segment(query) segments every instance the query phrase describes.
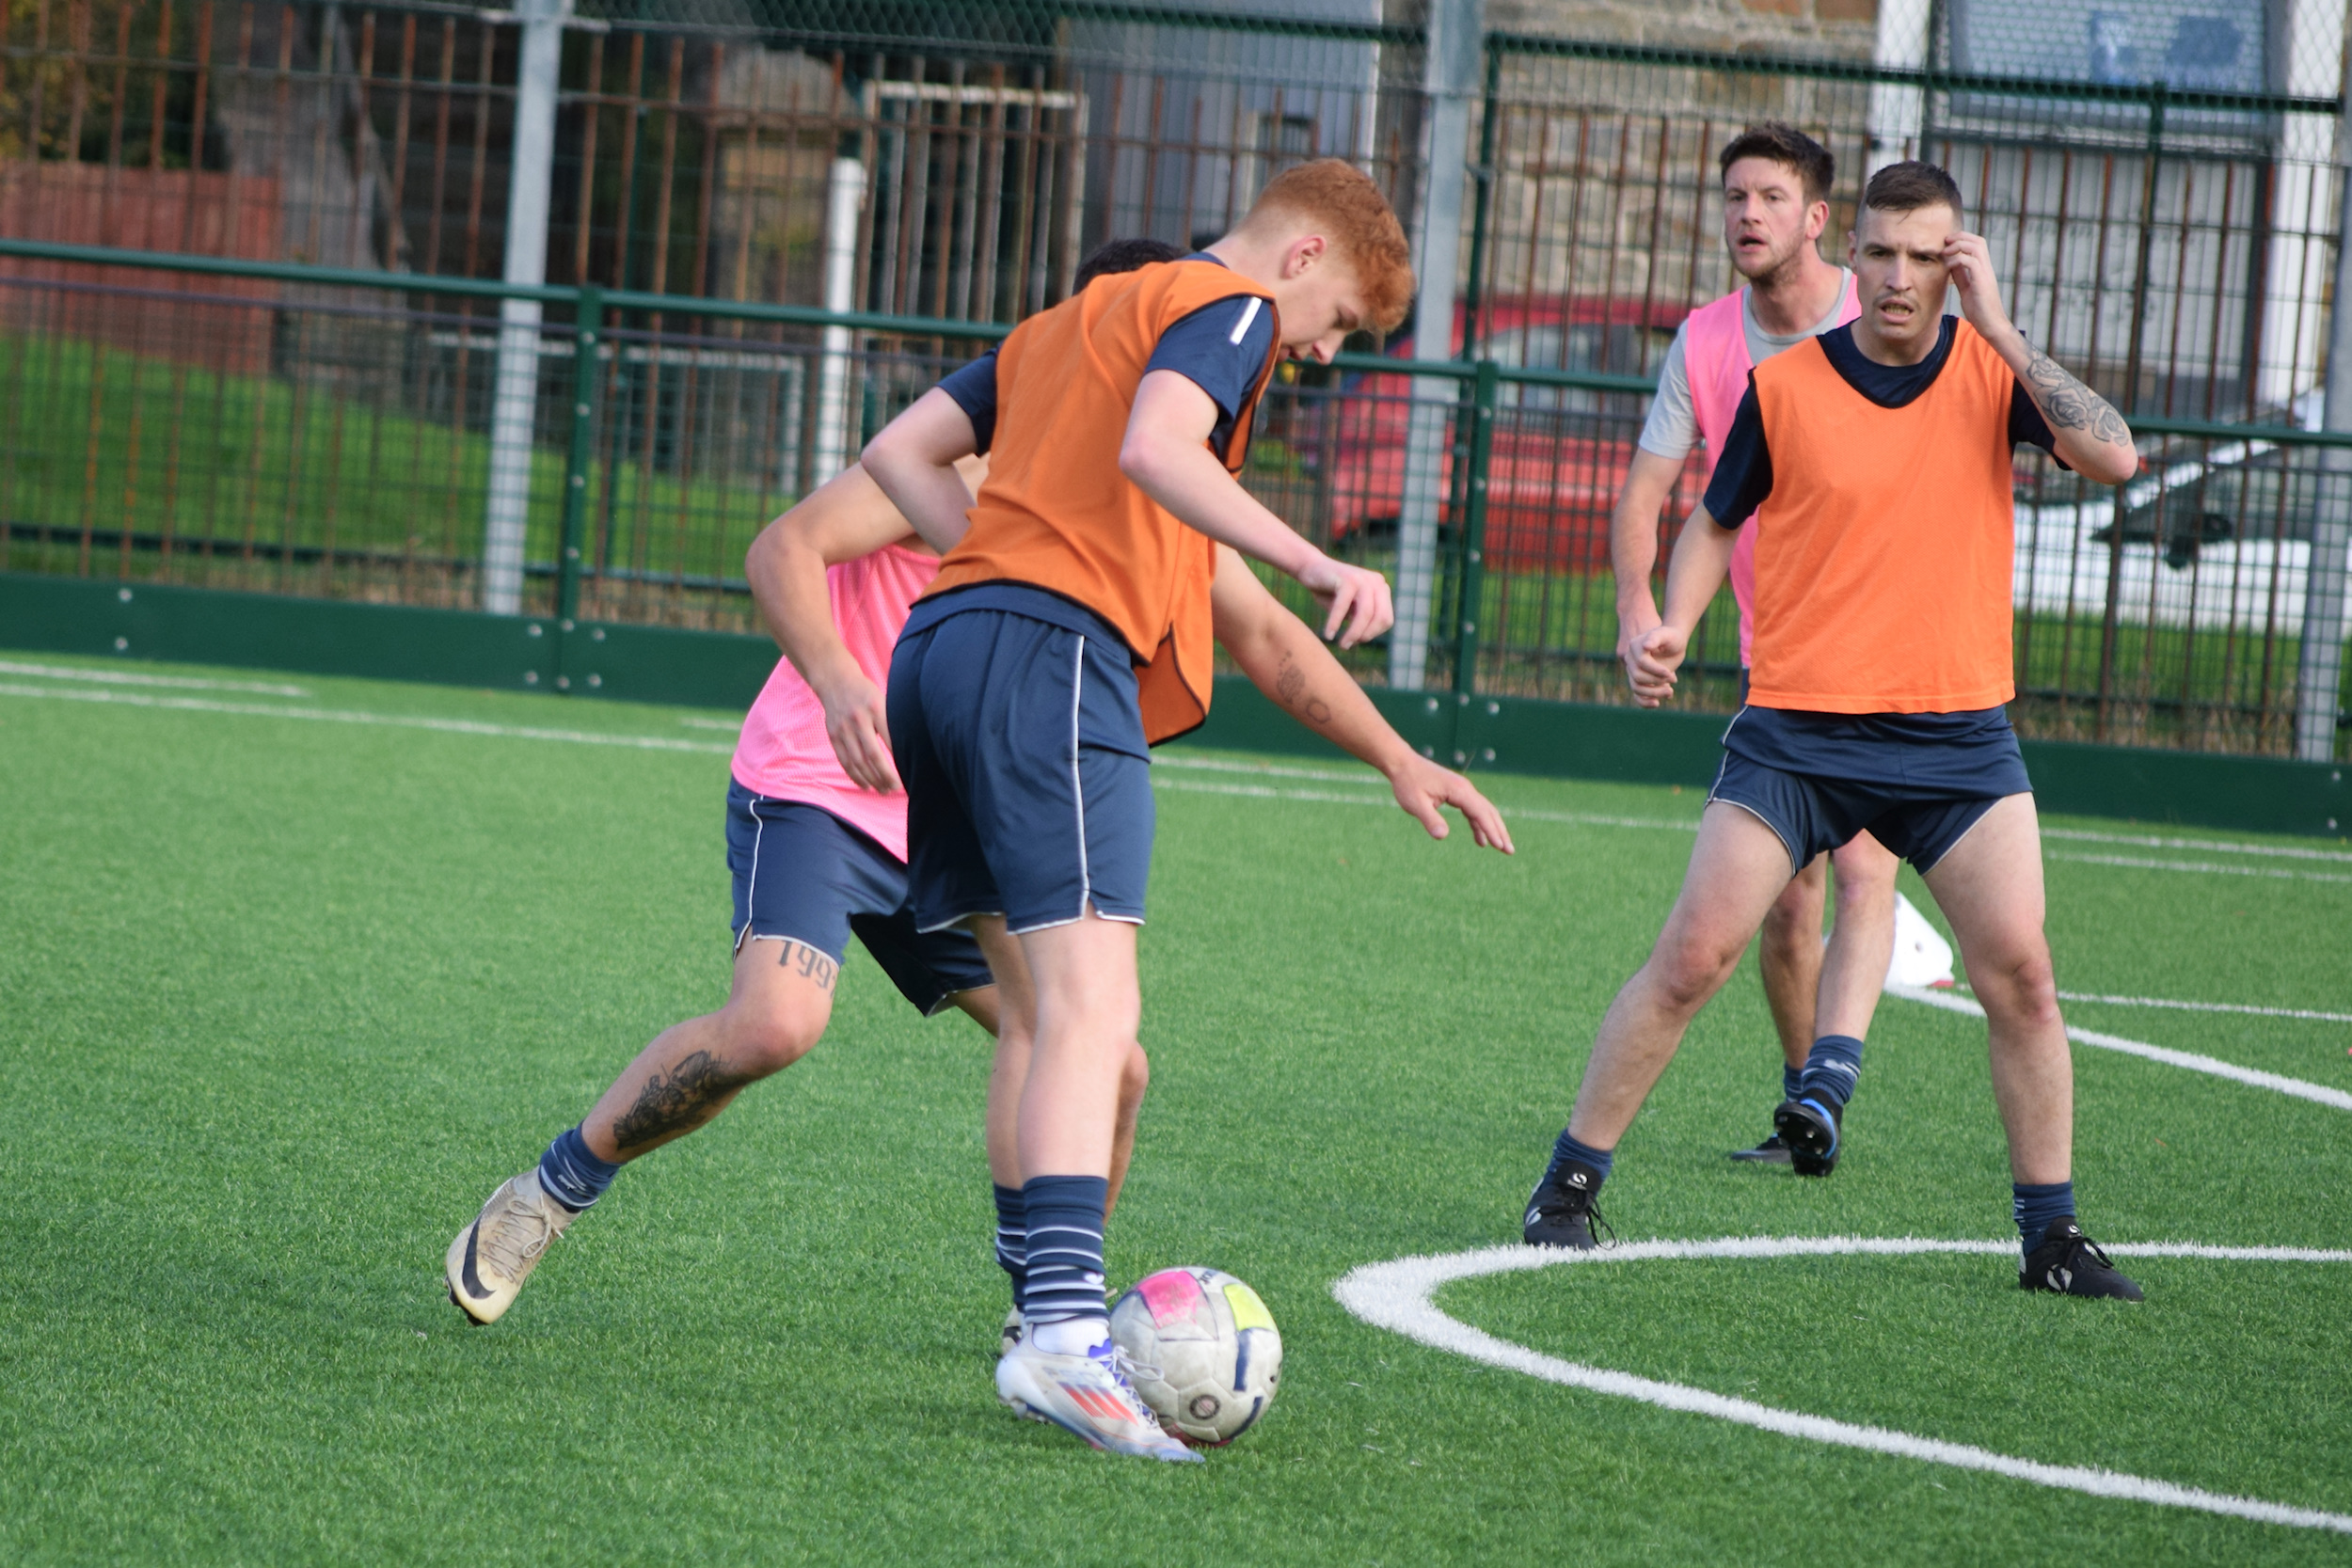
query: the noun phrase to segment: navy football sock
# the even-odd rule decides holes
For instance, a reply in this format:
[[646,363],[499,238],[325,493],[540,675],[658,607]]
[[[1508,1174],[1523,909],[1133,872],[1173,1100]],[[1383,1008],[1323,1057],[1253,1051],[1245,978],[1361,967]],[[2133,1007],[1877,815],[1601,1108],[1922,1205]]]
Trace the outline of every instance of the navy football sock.
[[609,1187],[622,1166],[596,1157],[588,1148],[578,1126],[557,1137],[542,1156],[538,1166],[542,1187],[560,1204],[577,1213],[594,1204]]
[[2074,1216],[2076,1212],[2072,1180],[2062,1182],[2041,1184],[2013,1183],[2013,1217],[2020,1232],[2022,1249],[2028,1253],[2040,1243],[2050,1225],[2060,1219]]
[[995,1258],[999,1265],[1010,1278],[1014,1307],[1022,1307],[1027,1270],[1027,1243],[1024,1195],[1022,1189],[992,1184],[997,1218],[994,1243]]
[[1025,1182],[1021,1193],[1026,1233],[1026,1276],[1023,1291],[1024,1314],[1033,1328],[1107,1318],[1104,1293],[1104,1219],[1108,1186],[1104,1177],[1071,1176],[1036,1176]]
[[1558,1171],[1564,1164],[1573,1164],[1584,1166],[1597,1174],[1597,1181],[1606,1180],[1612,1170],[1614,1151],[1596,1149],[1576,1140],[1565,1128],[1555,1143],[1555,1149],[1546,1174],[1548,1178]]
[[1784,1064],[1782,1070],[1784,1101],[1794,1101],[1800,1098],[1803,1091],[1803,1069],[1790,1067]]
[[1831,1035],[1820,1037],[1812,1046],[1801,1080],[1799,1095],[1790,1098],[1821,1100],[1841,1111],[1851,1100],[1858,1075],[1864,1046],[1863,1041],[1851,1037]]

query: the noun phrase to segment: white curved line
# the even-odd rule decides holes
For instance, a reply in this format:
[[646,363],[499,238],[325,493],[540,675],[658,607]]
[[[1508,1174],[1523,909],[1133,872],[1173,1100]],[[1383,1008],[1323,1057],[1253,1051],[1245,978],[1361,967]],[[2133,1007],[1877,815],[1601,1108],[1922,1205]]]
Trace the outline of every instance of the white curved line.
[[[2113,1051],[2284,1094],[2342,1110],[2352,1111],[2352,1094],[2333,1087],[2240,1066],[2199,1053],[2182,1052],[2068,1024],[2067,1037],[2077,1043]],[[1982,1019],[1983,1007],[1970,999],[1943,990],[1891,985],[1884,988],[1885,994],[1960,1014]]]
[[[2264,1523],[2352,1534],[2352,1516],[2223,1494],[2090,1466],[2057,1465],[1901,1432],[1788,1411],[1692,1387],[1573,1363],[1501,1339],[1452,1318],[1430,1299],[1444,1285],[1479,1276],[1579,1263],[1834,1255],[2016,1254],[2009,1242],[1835,1238],[1727,1238],[1716,1241],[1640,1243],[1588,1253],[1514,1245],[1363,1265],[1333,1284],[1333,1294],[1350,1314],[1417,1342],[1543,1380],[1798,1438],[1998,1475],[2053,1488],[2164,1507],[2187,1509]],[[2194,1258],[2241,1261],[2352,1262],[2352,1252],[2305,1248],[2211,1246],[2168,1243],[2108,1246],[2113,1256]]]

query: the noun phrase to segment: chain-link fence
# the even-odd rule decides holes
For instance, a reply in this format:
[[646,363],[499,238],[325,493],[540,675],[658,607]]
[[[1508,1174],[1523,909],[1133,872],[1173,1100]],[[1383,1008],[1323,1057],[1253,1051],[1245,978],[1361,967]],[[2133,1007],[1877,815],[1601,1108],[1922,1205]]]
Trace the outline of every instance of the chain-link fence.
[[[562,32],[541,292],[483,288],[507,260],[524,24],[501,11],[215,0],[0,0],[0,235],[225,259],[207,274],[0,254],[0,393],[10,410],[0,517],[9,570],[102,573],[458,606],[485,602],[501,528],[516,536],[525,606],[550,607],[566,581],[594,616],[753,629],[739,566],[750,535],[993,330],[1061,297],[1083,254],[1109,236],[1210,239],[1288,162],[1336,152],[1372,169],[1417,235],[1431,215],[1424,28],[1371,0],[1327,0],[1286,17],[1103,4],[587,6]],[[1664,348],[1687,309],[1734,285],[1715,203],[1714,150],[1753,119],[1788,119],[1836,152],[1830,255],[1871,166],[1915,152],[1954,170],[2027,333],[2133,415],[2150,466],[2119,499],[2027,454],[2019,459],[2018,719],[2042,734],[2273,752],[2291,746],[2307,625],[2325,610],[2343,511],[2317,435],[2337,230],[2340,15],[2149,0],[2020,26],[2013,0],[1886,0],[1877,60],[1710,53],[1505,33],[1486,37],[1460,223],[1443,461],[1417,479],[1406,459],[1415,380],[1375,343],[1335,368],[1288,367],[1268,400],[1248,482],[1305,532],[1367,561],[1395,566],[1409,488],[1433,484],[1438,540],[1423,679],[1465,690],[1622,702],[1606,530]],[[1704,632],[1684,702],[1728,706],[1738,673],[1727,615]],[[606,292],[608,320],[580,380],[579,284]],[[533,297],[548,314],[522,322],[502,390],[500,299]],[[1696,460],[1663,519],[1668,540],[1698,493]],[[1889,55],[1890,11],[1908,6],[1920,27]],[[1425,320],[1409,340],[1425,360],[1448,339]]]

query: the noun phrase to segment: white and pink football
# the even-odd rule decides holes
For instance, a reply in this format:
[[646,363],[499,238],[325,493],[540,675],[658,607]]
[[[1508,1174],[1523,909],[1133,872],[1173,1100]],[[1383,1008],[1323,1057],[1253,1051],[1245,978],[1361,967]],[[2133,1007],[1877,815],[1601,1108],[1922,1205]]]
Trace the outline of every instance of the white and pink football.
[[1114,1304],[1111,1314],[1113,1337],[1135,1364],[1136,1390],[1171,1433],[1197,1446],[1222,1446],[1252,1427],[1273,1402],[1279,1381],[1283,1347],[1276,1324],[1253,1289],[1238,1278],[1211,1267],[1183,1267],[1160,1271],[1139,1281]]

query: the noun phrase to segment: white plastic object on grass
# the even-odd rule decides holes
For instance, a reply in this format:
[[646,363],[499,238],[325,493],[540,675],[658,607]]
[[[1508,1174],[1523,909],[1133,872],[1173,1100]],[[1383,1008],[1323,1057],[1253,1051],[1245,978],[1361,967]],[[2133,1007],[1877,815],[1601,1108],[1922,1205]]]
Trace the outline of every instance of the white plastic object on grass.
[[1895,941],[1884,986],[1947,988],[1955,985],[1954,949],[1910,901],[1898,891],[1895,911]]

